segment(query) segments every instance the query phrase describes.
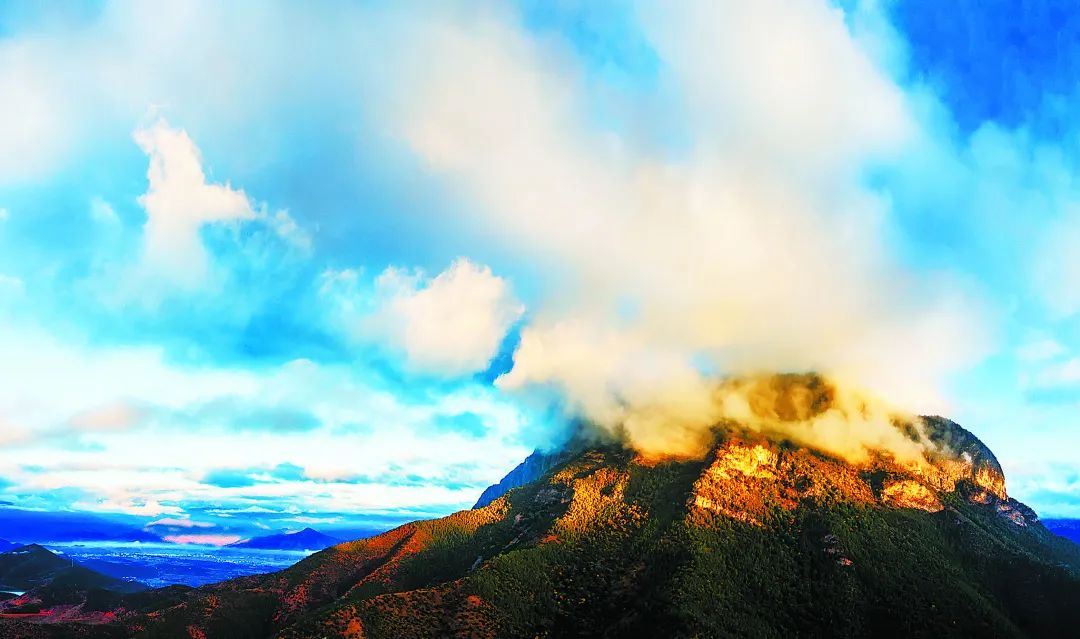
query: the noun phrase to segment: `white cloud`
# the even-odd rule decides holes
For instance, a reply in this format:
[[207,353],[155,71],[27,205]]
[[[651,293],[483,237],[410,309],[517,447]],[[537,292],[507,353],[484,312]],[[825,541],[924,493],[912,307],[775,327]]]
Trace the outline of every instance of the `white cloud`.
[[450,376],[466,374],[483,370],[497,353],[501,342],[514,322],[522,316],[525,308],[514,299],[508,282],[492,273],[490,268],[459,258],[443,272],[429,279],[420,274],[389,268],[378,277],[376,284],[380,308],[361,322],[361,331],[365,336],[382,338],[404,353],[408,366],[414,369]]
[[312,249],[313,243],[311,235],[292,218],[287,211],[280,210],[271,215],[264,215],[265,220],[278,236],[294,247],[307,251]]
[[136,516],[156,517],[166,514],[174,515],[182,513],[182,509],[177,506],[162,504],[155,500],[140,501],[136,500],[122,500],[105,499],[94,502],[78,502],[73,505],[76,509],[102,512],[121,513]]
[[1057,389],[1077,386],[1080,381],[1080,358],[1072,358],[1064,361],[1050,364],[1031,375],[1028,383],[1031,387],[1043,389]]
[[[365,378],[363,370],[351,365],[322,365],[303,360],[259,372],[173,365],[153,348],[93,348],[63,343],[35,332],[10,327],[0,334],[0,378],[0,442],[11,453],[0,459],[0,475],[15,482],[17,495],[27,497],[64,489],[82,490],[96,498],[80,499],[77,508],[147,515],[182,515],[180,503],[198,501],[230,505],[253,505],[260,496],[277,497],[306,511],[359,512],[418,506],[442,512],[470,505],[481,489],[518,463],[542,438],[518,406],[490,388],[469,388],[436,392],[387,389]],[[322,425],[305,433],[234,431],[224,416],[194,410],[220,398],[241,398],[251,407],[305,406]],[[238,488],[220,488],[201,481],[209,472],[222,469],[269,469],[284,463],[299,465],[307,477],[335,482],[331,490],[326,484],[291,479]],[[439,418],[467,411],[478,415],[488,427],[480,440],[451,431],[432,430]],[[456,468],[453,488],[441,487],[449,469]],[[429,477],[429,485],[417,486],[405,476]],[[350,483],[360,473],[371,478],[369,484]],[[65,446],[90,441],[94,447]],[[26,470],[40,465],[42,472]]]
[[147,173],[148,191],[138,199],[148,216],[144,231],[144,262],[154,273],[183,284],[191,285],[200,281],[207,269],[206,251],[199,236],[200,227],[208,223],[254,219],[256,215],[246,194],[226,184],[208,184],[198,149],[185,131],[173,128],[162,118],[155,123],[134,133],[134,139],[151,160]]
[[[700,363],[720,372],[816,369],[871,388],[913,410],[940,409],[939,384],[947,373],[966,367],[985,351],[983,306],[961,281],[912,273],[891,256],[890,200],[865,186],[864,167],[905,152],[907,140],[919,132],[901,90],[861,51],[845,24],[843,12],[823,2],[691,2],[645,8],[647,32],[662,63],[660,81],[684,109],[690,148],[655,149],[628,135],[590,127],[591,94],[569,54],[522,32],[514,20],[473,15],[450,27],[442,23],[408,40],[403,94],[383,114],[421,160],[475,206],[483,226],[498,229],[502,240],[545,275],[544,304],[536,309],[503,387],[552,384],[597,421],[624,414],[617,407],[660,404],[688,410],[707,401],[686,397],[688,389],[706,390]],[[633,103],[618,105],[645,121],[655,115]],[[645,383],[665,378],[661,370],[686,384]]]
[[195,521],[189,518],[163,518],[147,523],[145,527],[148,528],[156,526],[163,526],[187,528],[214,528],[215,524],[208,522]]
[[69,424],[75,431],[92,432],[123,431],[133,427],[144,421],[148,416],[146,411],[137,405],[127,401],[116,401],[105,405],[80,412],[69,420]]
[[1041,292],[1046,305],[1050,312],[1057,317],[1068,317],[1080,312],[1080,193],[1077,203],[1069,208],[1059,220],[1047,226],[1046,233],[1042,246],[1034,265],[1034,276],[1037,290]]

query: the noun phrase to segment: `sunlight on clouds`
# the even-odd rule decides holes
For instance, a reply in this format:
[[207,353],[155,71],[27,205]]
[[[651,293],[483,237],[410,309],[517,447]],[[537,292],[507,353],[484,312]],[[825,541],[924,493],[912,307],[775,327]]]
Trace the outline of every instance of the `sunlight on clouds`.
[[422,161],[474,204],[481,223],[499,230],[515,250],[547,268],[546,299],[523,330],[513,369],[500,383],[505,388],[553,386],[588,417],[614,426],[638,407],[670,407],[672,424],[690,419],[707,426],[710,384],[700,371],[702,358],[724,374],[768,370],[818,370],[866,386],[915,411],[941,408],[940,384],[947,374],[976,362],[986,350],[980,299],[961,282],[910,272],[889,253],[889,200],[863,184],[864,167],[900,151],[915,125],[900,90],[861,52],[846,28],[842,12],[821,3],[800,2],[790,7],[703,2],[657,7],[646,29],[678,96],[685,102],[692,147],[672,158],[613,132],[598,133],[587,126],[588,101],[578,69],[557,49],[522,32],[514,22],[489,15],[421,32],[423,44],[412,51],[404,98],[391,101],[386,115]]

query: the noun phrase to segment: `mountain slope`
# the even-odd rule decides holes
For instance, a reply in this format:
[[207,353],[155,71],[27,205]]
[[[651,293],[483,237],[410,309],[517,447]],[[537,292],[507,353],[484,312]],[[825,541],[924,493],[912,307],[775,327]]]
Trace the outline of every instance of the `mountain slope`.
[[261,549],[286,550],[320,550],[341,542],[341,540],[322,533],[309,527],[299,531],[291,533],[276,534],[256,537],[229,544],[229,547]]
[[120,592],[131,592],[144,589],[142,585],[107,576],[84,567],[73,561],[60,556],[37,544],[31,544],[0,554],[0,589],[27,591],[48,587],[70,589],[99,589]]
[[[676,637],[1073,637],[1080,621],[1080,547],[1047,531],[1033,511],[1008,496],[1001,468],[992,452],[972,434],[946,418],[893,418],[875,423],[873,434],[897,444],[890,448],[858,449],[844,459],[792,441],[814,428],[843,433],[860,422],[837,423],[834,388],[813,376],[787,376],[765,381],[749,406],[774,420],[767,425],[727,420],[712,431],[708,453],[699,459],[648,458],[620,444],[587,445],[562,454],[539,478],[501,495],[485,506],[434,520],[410,523],[378,536],[327,548],[278,573],[236,579],[192,590],[172,588],[126,596],[115,608],[117,621],[107,627],[119,636],[232,638],[669,636]],[[64,636],[74,626],[38,624],[35,636]]]
[[486,506],[509,491],[541,478],[547,471],[562,461],[568,460],[568,456],[565,452],[546,453],[536,450],[528,457],[505,476],[496,484],[490,486],[484,490],[473,508],[480,508]]
[[[411,523],[374,538],[342,544],[316,554],[281,573],[233,580],[155,601],[151,592],[127,607],[144,611],[124,621],[133,636],[184,636],[193,629],[210,637],[651,636],[805,636],[1066,637],[1080,624],[1080,548],[1045,531],[1033,512],[1004,494],[1004,481],[995,459],[960,452],[931,466],[912,468],[880,456],[855,465],[811,450],[752,436],[726,434],[704,461],[650,460],[617,446],[585,450],[550,470],[539,480],[509,492],[485,507],[436,520]],[[950,422],[940,424],[954,440],[974,445],[978,440]]]

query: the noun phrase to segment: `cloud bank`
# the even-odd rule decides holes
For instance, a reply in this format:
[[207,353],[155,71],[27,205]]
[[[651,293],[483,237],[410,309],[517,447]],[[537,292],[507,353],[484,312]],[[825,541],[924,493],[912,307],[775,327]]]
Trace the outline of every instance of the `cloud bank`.
[[427,33],[411,63],[406,95],[388,117],[417,155],[473,205],[484,223],[498,229],[516,250],[542,265],[550,279],[515,352],[513,369],[498,381],[503,389],[554,388],[588,418],[612,428],[650,422],[658,431],[707,426],[716,419],[712,397],[718,375],[815,370],[870,388],[914,410],[935,406],[943,377],[974,363],[985,352],[978,300],[966,287],[928,273],[912,272],[892,253],[889,198],[869,185],[865,175],[876,165],[901,155],[921,125],[903,93],[858,45],[840,10],[823,3],[691,3],[641,7],[646,34],[661,61],[660,80],[681,105],[688,138],[681,148],[656,147],[624,131],[597,131],[587,123],[591,98],[585,81],[562,52],[491,15]]
[[[904,409],[957,415],[1009,461],[1055,457],[1075,466],[1074,415],[1078,397],[1077,203],[1077,147],[1071,99],[1041,89],[1072,86],[1071,65],[1050,85],[1040,85],[1037,68],[1001,69],[996,56],[1011,30],[964,24],[959,11],[944,63],[980,80],[941,87],[925,42],[905,42],[902,2],[792,2],[472,3],[316,6],[116,0],[57,22],[28,2],[4,13],[0,55],[0,231],[0,338],[10,383],[0,390],[0,441],[21,451],[0,462],[3,498],[39,506],[49,499],[101,508],[197,509],[200,502],[252,509],[289,494],[310,509],[454,508],[548,438],[554,417],[529,403],[538,396],[615,432],[629,430],[643,449],[690,449],[710,424],[736,409],[717,398],[724,376],[817,369],[840,381],[853,397],[879,395]],[[987,113],[1003,96],[981,79],[1017,71],[995,87],[1024,86],[1032,91],[998,123]],[[855,455],[878,440],[873,423],[829,438],[837,455]],[[1019,350],[1031,335],[1051,337],[1056,345]],[[972,59],[965,33],[979,34],[983,55]],[[132,459],[132,468],[101,470],[117,458]]]

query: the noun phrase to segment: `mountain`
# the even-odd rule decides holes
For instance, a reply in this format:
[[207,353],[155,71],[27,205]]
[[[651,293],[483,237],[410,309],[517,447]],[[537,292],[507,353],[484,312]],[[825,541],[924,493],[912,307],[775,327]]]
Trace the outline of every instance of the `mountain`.
[[19,547],[19,545],[2,539],[0,539],[0,553],[6,552]]
[[505,476],[496,484],[492,485],[485,489],[476,503],[473,509],[485,507],[510,490],[527,484],[540,478],[551,468],[568,458],[567,453],[562,451],[551,453],[544,453],[537,450],[528,457]]
[[300,531],[289,533],[260,536],[227,545],[230,547],[259,549],[288,550],[320,550],[341,542],[339,539],[326,535],[309,527]]
[[1080,520],[1076,519],[1048,519],[1043,522],[1047,529],[1057,535],[1070,540],[1076,543],[1080,544]]
[[[947,419],[932,417],[896,421],[892,427],[927,446],[922,462],[879,452],[848,460],[734,423],[718,428],[708,454],[699,459],[648,457],[617,443],[595,444],[571,451],[536,480],[506,492],[487,505],[439,519],[410,523],[372,538],[340,544],[317,553],[281,572],[237,579],[189,590],[175,588],[126,596],[108,630],[117,636],[233,638],[276,637],[675,637],[1074,637],[1080,620],[1080,547],[1047,531],[1033,511],[1008,496],[1003,472],[992,452],[971,433]],[[75,626],[37,624],[34,636],[63,636]]]
[[31,544],[0,554],[0,590],[17,591],[31,591],[45,587],[77,589],[99,589],[120,592],[132,592],[146,588],[139,584],[114,578],[89,569],[69,559],[63,557],[37,544]]

